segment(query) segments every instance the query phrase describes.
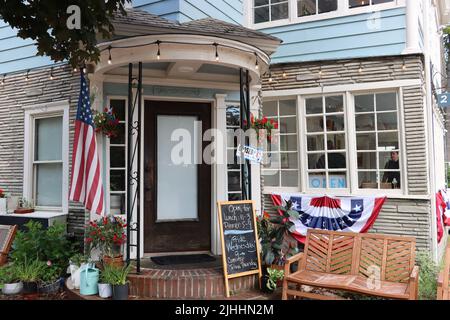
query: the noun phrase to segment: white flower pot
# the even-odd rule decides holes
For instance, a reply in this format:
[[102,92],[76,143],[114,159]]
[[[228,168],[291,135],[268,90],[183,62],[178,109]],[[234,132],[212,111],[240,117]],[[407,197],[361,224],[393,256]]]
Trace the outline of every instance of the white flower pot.
[[7,198],[0,198],[0,214],[6,214],[7,212]]
[[23,287],[23,283],[21,282],[17,282],[19,283],[13,283],[7,284],[5,283],[2,289],[2,293],[6,295],[15,295],[19,294],[22,291]]
[[99,295],[101,298],[110,298],[112,295],[112,287],[110,284],[102,283],[98,283],[98,287]]

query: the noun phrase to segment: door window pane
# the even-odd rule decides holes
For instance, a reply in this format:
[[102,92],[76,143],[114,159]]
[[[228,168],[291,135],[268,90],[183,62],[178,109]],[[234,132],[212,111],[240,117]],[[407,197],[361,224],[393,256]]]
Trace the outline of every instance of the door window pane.
[[359,187],[362,189],[378,189],[378,182],[377,175],[376,171],[372,171],[368,172],[359,172],[358,175],[358,179]]
[[296,117],[284,117],[279,119],[280,123],[280,128],[279,126],[280,132],[281,134],[286,133],[296,133],[297,131],[296,129],[297,125],[297,121]]
[[323,112],[323,103],[322,98],[309,98],[311,99],[306,99],[306,114],[322,114]]
[[376,134],[374,133],[364,133],[360,134],[357,134],[357,150],[376,150]]
[[298,171],[281,171],[281,185],[287,187],[297,187],[298,183]]
[[357,160],[358,162],[358,169],[377,169],[377,165],[376,161],[377,157],[376,152],[370,152],[372,153],[364,152],[360,152],[359,151]]
[[324,137],[323,135],[317,136],[308,136],[307,141],[307,147],[308,151],[318,151],[325,150]]
[[328,132],[339,131],[344,131],[345,129],[344,118],[343,114],[342,116],[332,115],[334,116],[327,116],[326,118],[327,130]]
[[263,171],[264,181],[264,185],[270,187],[279,187],[280,185],[280,175],[279,177],[280,172],[278,171]]
[[384,130],[396,130],[398,126],[397,125],[397,114],[396,112],[392,113],[391,112],[387,113],[379,113],[377,116],[377,127],[379,131]]
[[[158,115],[157,120],[157,219],[161,221],[173,220],[198,219],[198,166],[195,161],[195,157],[198,153],[199,144],[194,142],[198,140],[195,123],[199,119],[195,116],[174,116]],[[191,157],[186,157],[187,162],[179,163],[172,158],[172,148],[180,142],[172,141],[171,137],[173,132],[178,129],[182,129],[190,133],[191,148],[185,148],[191,150]],[[176,197],[172,196],[176,193]]]

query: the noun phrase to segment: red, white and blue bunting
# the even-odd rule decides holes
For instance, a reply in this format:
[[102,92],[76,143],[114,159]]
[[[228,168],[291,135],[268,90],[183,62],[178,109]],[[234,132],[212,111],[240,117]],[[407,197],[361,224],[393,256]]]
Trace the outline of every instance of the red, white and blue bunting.
[[437,238],[439,244],[444,234],[445,226],[450,226],[450,194],[449,190],[441,190],[436,193],[436,202],[437,234]]
[[272,194],[272,201],[277,206],[285,206],[287,201],[292,201],[292,209],[298,211],[300,215],[299,219],[290,219],[295,225],[295,230],[292,234],[299,242],[304,242],[308,228],[359,233],[365,233],[372,227],[387,197],[340,197],[314,196],[299,194]]

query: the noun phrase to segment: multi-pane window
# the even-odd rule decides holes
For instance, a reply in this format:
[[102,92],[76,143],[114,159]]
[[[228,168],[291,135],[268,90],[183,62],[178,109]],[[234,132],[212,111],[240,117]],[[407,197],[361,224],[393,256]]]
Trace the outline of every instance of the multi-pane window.
[[109,149],[109,158],[110,166],[109,164],[110,203],[110,213],[116,215],[125,213],[126,189],[127,165],[127,151],[126,147],[127,139],[126,110],[126,99],[110,99],[110,106],[113,110],[119,120],[119,128],[117,137],[110,138]]
[[319,14],[338,10],[338,0],[297,0],[297,13],[299,17]]
[[[62,139],[63,135],[63,116],[52,116],[54,117],[36,118],[34,120],[33,177],[33,198],[35,205],[39,207],[62,207],[63,175],[63,143]],[[33,199],[27,199],[29,202]]]
[[238,160],[237,155],[238,139],[234,137],[234,131],[240,128],[240,109],[239,105],[229,105],[226,112],[227,132],[229,133],[227,141],[227,156],[228,178],[228,201],[234,201],[241,200],[242,196],[241,177],[241,171],[239,159]]
[[343,189],[348,187],[346,128],[345,114],[343,96],[340,95],[305,99],[305,116],[306,142],[308,187],[312,189]]
[[259,23],[279,20],[283,19],[287,19],[289,16],[289,5],[288,0],[254,0],[254,22],[255,24]]
[[374,5],[391,2],[394,2],[394,0],[349,0],[349,7],[352,8],[365,6]]
[[279,135],[275,138],[278,142],[272,144],[270,148],[275,148],[275,150],[269,150],[267,159],[264,162],[263,172],[264,178],[264,185],[268,187],[298,187],[299,183],[298,174],[299,167],[298,160],[298,145],[297,114],[297,105],[296,100],[280,100],[264,102],[263,111],[264,115],[269,119],[278,123]]
[[362,95],[355,95],[355,117],[358,172],[358,187],[364,189],[401,189],[399,135],[397,97],[397,93],[391,93],[385,93]]

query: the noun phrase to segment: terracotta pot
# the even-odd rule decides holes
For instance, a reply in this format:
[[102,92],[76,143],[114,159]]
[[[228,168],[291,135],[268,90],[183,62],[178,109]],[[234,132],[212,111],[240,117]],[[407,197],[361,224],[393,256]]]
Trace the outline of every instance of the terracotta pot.
[[19,208],[14,210],[14,213],[19,214],[24,214],[31,213],[35,211],[35,209],[29,208]]
[[108,265],[110,265],[118,267],[122,267],[124,266],[123,255],[118,256],[114,257],[106,256],[107,255],[103,256],[103,264]]

